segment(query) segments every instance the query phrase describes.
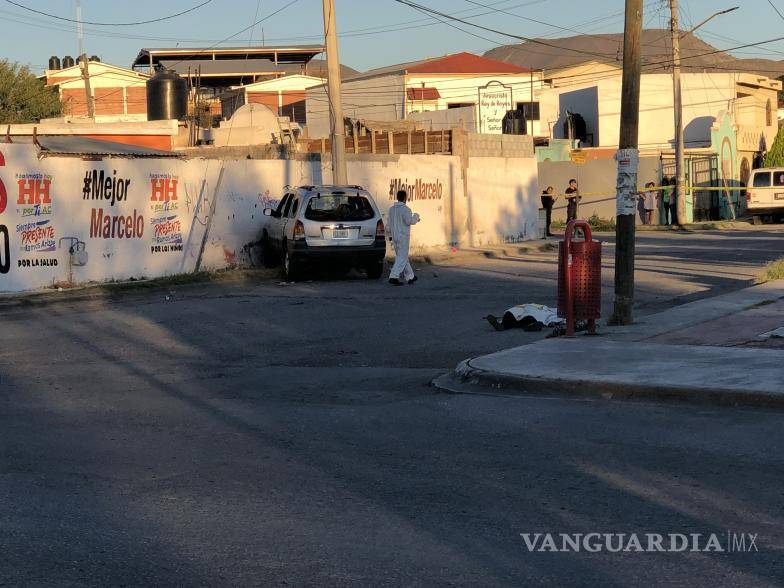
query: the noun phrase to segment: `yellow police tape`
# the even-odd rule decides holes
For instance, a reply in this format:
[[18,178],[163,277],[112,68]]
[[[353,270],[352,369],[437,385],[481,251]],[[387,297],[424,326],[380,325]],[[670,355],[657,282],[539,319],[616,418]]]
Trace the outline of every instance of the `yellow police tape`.
[[[737,192],[748,190],[748,186],[684,186],[686,192],[705,191]],[[675,186],[669,185],[667,186],[639,187],[637,191],[641,193],[648,191],[662,191],[666,189],[674,190]],[[592,196],[604,196],[615,195],[617,192],[579,192],[578,195],[581,198]],[[777,187],[775,186],[768,186],[764,187],[753,187],[752,190],[778,190],[784,193],[784,186]],[[549,195],[555,198],[561,196],[569,198],[574,196],[561,193],[554,193]],[[547,194],[543,193],[540,195],[545,196]]]

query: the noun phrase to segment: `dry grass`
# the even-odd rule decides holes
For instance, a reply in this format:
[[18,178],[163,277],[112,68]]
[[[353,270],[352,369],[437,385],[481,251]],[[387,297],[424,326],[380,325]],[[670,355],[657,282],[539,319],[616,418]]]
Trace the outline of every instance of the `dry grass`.
[[756,277],[756,283],[759,284],[775,280],[784,279],[784,256],[767,264],[761,273]]

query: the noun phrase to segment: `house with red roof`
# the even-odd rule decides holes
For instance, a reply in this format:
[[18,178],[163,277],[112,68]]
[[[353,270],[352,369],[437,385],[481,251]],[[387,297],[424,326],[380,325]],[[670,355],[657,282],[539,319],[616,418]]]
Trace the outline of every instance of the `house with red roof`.
[[[462,108],[461,113],[470,113],[461,124],[471,131],[489,133],[501,133],[500,118],[509,110],[519,109],[525,114],[528,134],[540,135],[538,104],[535,100],[535,93],[543,87],[542,72],[463,52],[445,56],[389,66],[357,74],[342,80],[342,97],[344,116],[355,120],[381,122],[414,120],[427,121],[427,113]],[[326,137],[330,132],[327,86],[323,84],[308,88],[306,95],[308,133],[311,138]],[[460,127],[459,120],[439,123]],[[432,119],[447,120],[442,113]]]

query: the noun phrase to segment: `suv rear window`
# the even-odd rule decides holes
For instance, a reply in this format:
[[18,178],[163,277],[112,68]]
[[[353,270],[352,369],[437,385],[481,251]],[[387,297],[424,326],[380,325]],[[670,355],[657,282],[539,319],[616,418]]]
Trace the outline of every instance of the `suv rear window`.
[[362,221],[372,219],[375,214],[371,204],[366,197],[357,195],[327,194],[314,197],[310,199],[304,214],[305,218],[312,221],[329,222]]
[[756,172],[753,178],[753,187],[769,187],[771,184],[771,176],[770,172]]

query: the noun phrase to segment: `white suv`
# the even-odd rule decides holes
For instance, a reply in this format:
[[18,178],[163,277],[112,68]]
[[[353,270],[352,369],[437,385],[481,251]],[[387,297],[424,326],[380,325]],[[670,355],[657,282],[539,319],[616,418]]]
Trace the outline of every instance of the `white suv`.
[[371,280],[381,278],[386,250],[385,229],[380,212],[370,193],[359,186],[322,185],[318,186],[300,186],[287,191],[276,209],[266,208],[263,213],[269,217],[262,234],[262,245],[266,265],[281,259],[284,277],[290,280],[298,279],[305,267],[310,264],[331,262],[364,269]]
[[747,212],[753,216],[755,224],[761,222],[763,216],[781,217],[784,213],[784,168],[760,168],[753,170],[746,193]]

